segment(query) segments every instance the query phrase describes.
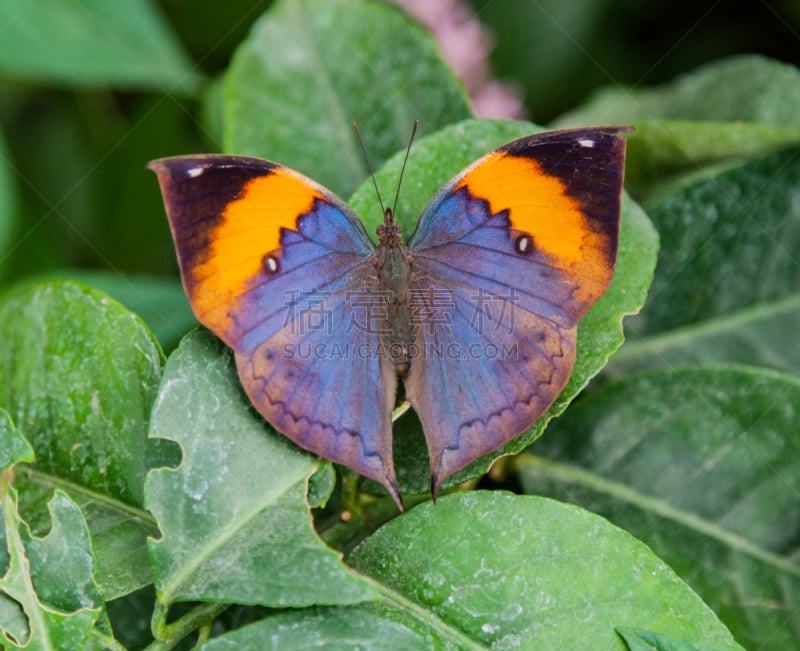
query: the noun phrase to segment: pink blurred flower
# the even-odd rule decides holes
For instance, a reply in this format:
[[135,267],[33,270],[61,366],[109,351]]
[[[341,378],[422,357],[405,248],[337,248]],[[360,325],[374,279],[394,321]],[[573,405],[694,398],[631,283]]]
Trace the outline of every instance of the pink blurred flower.
[[491,36],[475,18],[467,4],[462,0],[390,0],[430,30],[439,43],[444,57],[462,80],[471,99],[477,116],[489,118],[524,118],[525,110],[519,95],[514,87],[493,78],[488,62],[488,57],[493,45]]

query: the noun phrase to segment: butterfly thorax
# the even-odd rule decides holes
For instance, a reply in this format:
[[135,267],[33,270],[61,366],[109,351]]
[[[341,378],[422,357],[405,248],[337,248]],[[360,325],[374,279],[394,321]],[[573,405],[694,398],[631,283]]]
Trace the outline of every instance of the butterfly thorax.
[[383,223],[377,230],[379,244],[375,262],[378,282],[378,294],[386,303],[386,321],[382,330],[383,345],[388,352],[398,374],[403,378],[408,374],[411,361],[409,352],[413,342],[410,292],[411,264],[411,256],[402,239],[402,228],[394,222],[391,208],[386,208]]

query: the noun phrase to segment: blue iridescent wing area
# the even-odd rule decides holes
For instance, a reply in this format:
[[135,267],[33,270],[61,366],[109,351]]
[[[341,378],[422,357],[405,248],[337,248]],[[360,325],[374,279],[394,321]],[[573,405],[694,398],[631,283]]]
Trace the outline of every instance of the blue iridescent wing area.
[[374,294],[373,246],[360,221],[344,202],[314,182],[280,165],[254,158],[212,155],[165,158],[149,164],[158,176],[176,248],[184,287],[197,318],[235,351],[239,377],[254,406],[273,426],[300,446],[382,483],[399,504],[392,457],[391,420],[397,381],[390,363],[374,353],[380,346],[380,333],[368,326],[363,310],[368,309],[358,296]]
[[611,284],[617,252],[620,204],[625,153],[624,128],[593,128],[546,132],[511,142],[477,161],[448,183],[427,206],[408,245],[412,256],[412,298],[415,316],[416,344],[409,374],[405,379],[406,395],[422,421],[431,461],[432,489],[435,495],[443,480],[475,459],[492,452],[533,425],[559,395],[570,375],[575,360],[576,323]]

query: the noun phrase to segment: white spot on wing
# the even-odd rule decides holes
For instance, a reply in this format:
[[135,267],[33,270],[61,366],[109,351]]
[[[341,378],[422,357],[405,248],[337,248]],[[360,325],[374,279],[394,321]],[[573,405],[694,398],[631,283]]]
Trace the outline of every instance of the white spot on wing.
[[578,143],[581,147],[592,148],[595,146],[595,141],[591,139],[580,139],[579,138]]
[[201,175],[206,169],[202,167],[195,167],[187,170],[186,175],[190,178],[195,178]]

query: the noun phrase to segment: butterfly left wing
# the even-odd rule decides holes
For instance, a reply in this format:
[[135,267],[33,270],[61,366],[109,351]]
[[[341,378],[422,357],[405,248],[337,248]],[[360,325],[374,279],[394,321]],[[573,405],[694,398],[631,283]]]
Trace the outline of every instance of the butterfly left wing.
[[625,142],[619,135],[627,128],[593,128],[545,132],[512,142],[478,160],[443,187],[426,208],[408,245],[412,258],[412,298],[415,308],[416,351],[405,383],[407,396],[422,422],[429,450],[434,496],[444,478],[524,432],[547,410],[566,384],[574,364],[577,322],[610,285],[616,260]]
[[303,447],[381,483],[400,504],[393,466],[391,438],[391,417],[397,382],[391,363],[377,355],[360,355],[359,350],[378,350],[381,334],[363,326],[363,296],[374,297],[374,267],[370,258],[375,249],[357,216],[337,197],[309,179],[285,167],[259,159],[236,156],[175,156],[149,163],[158,176],[178,256],[184,287],[197,318],[235,351],[239,377],[254,406],[277,429]]

